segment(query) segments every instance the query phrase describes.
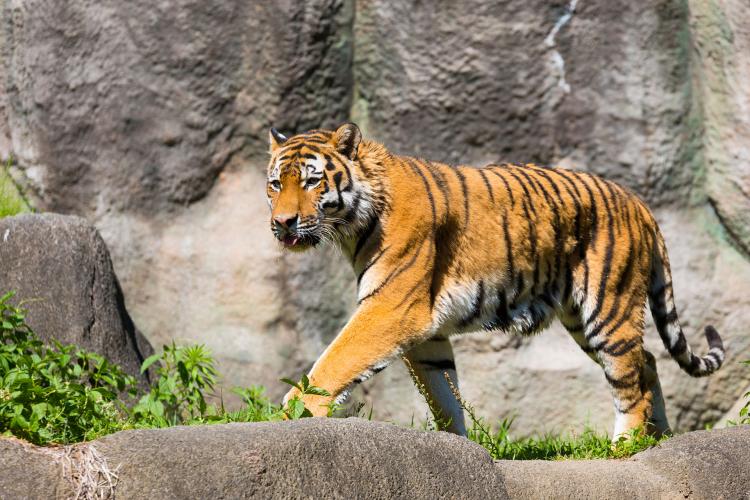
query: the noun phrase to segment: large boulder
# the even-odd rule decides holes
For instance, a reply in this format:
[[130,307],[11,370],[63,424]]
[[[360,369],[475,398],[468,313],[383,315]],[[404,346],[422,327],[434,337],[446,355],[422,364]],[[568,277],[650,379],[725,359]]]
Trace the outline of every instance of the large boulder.
[[[704,346],[699,331],[713,321],[728,341],[728,364],[717,376],[697,382],[680,373],[671,361],[660,362],[670,417],[677,429],[698,428],[719,418],[750,381],[748,371],[734,361],[750,357],[746,330],[749,292],[748,119],[750,44],[744,0],[652,0],[636,3],[471,0],[462,4],[371,0],[315,0],[276,3],[230,0],[217,5],[198,2],[59,2],[0,0],[0,158],[13,153],[19,162],[14,174],[40,209],[73,213],[91,220],[107,242],[133,316],[154,345],[177,341],[207,343],[218,359],[225,386],[264,383],[274,398],[286,391],[277,378],[305,372],[346,321],[354,305],[352,273],[333,251],[284,256],[270,234],[263,190],[267,128],[273,125],[288,133],[352,120],[397,152],[472,164],[503,160],[555,163],[596,172],[631,187],[656,208],[673,258],[678,307],[691,343],[700,351]],[[525,433],[591,425],[609,429],[613,410],[602,374],[559,328],[531,340],[487,335],[459,338],[456,347],[463,391],[480,413],[492,418],[517,414],[515,430]],[[397,364],[363,386],[356,395],[374,406],[374,417],[406,422],[427,412],[401,364]],[[651,326],[648,347],[664,356]]]
[[27,214],[0,219],[0,294],[13,291],[28,311],[27,320],[32,329],[45,341],[55,339],[64,344],[75,344],[104,356],[138,378],[145,384],[148,378],[140,373],[140,365],[153,351],[149,343],[136,328],[125,307],[124,299],[105,244],[96,229],[79,217],[46,214],[40,215]]
[[85,497],[108,498],[425,498],[498,498],[602,498],[603,492],[614,498],[745,498],[750,491],[750,472],[744,459],[750,440],[750,426],[710,432],[702,431],[680,436],[627,460],[563,461],[493,461],[483,448],[461,437],[441,432],[424,432],[358,419],[308,419],[294,422],[181,427],[158,430],[125,431],[84,444],[57,448],[36,448],[15,439],[0,439],[0,496],[5,499],[33,497],[66,497],[77,491]]

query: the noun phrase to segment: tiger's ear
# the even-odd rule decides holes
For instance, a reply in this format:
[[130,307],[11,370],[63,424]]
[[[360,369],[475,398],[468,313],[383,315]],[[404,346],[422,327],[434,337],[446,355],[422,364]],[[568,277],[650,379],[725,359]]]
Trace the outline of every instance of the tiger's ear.
[[348,123],[339,127],[335,132],[333,137],[336,149],[342,154],[351,160],[356,159],[357,155],[358,147],[361,141],[362,137],[361,133],[357,125],[353,123]]
[[275,128],[271,128],[269,133],[270,153],[273,154],[277,149],[281,147],[288,138],[279,132]]

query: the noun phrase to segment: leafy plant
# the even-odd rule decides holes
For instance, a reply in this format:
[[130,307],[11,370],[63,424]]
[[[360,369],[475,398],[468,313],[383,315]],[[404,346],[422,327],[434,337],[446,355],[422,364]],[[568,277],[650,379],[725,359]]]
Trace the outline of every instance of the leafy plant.
[[[308,376],[303,374],[299,382],[295,382],[287,378],[282,378],[281,381],[296,388],[300,393],[290,399],[283,410],[284,414],[288,419],[293,420],[301,418],[312,417],[312,413],[307,409],[302,401],[300,396],[307,395],[330,396],[330,393],[324,389],[310,384]],[[335,405],[329,405],[328,410],[329,416],[335,409]]]
[[0,218],[7,216],[12,216],[20,213],[29,211],[29,206],[14,182],[9,172],[12,162],[12,157],[9,157],[5,165],[0,165]]
[[[744,406],[740,410],[739,415],[739,419],[738,424],[750,424],[750,392],[747,392],[743,397],[748,399]],[[747,361],[743,361],[744,364],[750,365],[750,360],[745,360]]]
[[216,380],[217,373],[214,362],[205,346],[201,345],[185,346],[177,346],[173,341],[171,345],[164,346],[163,351],[146,359],[141,368],[142,373],[158,361],[156,372],[158,379],[152,386],[150,392],[142,397],[132,410],[133,418],[137,424],[150,423],[159,427],[187,423],[192,420],[215,414],[215,408],[207,405],[204,393],[213,390]]
[[24,310],[9,303],[13,293],[7,293],[0,298],[0,432],[12,434],[38,444],[53,442],[74,442],[94,438],[119,429],[117,423],[127,411],[125,405],[117,398],[121,392],[134,390],[134,379],[102,357],[74,346],[64,346],[57,342],[51,347],[45,346],[26,323]]

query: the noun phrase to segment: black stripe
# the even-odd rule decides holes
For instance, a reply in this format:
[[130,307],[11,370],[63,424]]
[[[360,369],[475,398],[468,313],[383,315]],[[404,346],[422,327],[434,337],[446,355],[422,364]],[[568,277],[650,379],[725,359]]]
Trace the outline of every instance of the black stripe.
[[488,170],[502,181],[508,194],[509,198],[511,202],[512,207],[515,203],[513,192],[508,182],[500,172],[496,171],[496,168],[503,168],[501,167],[493,167]]
[[427,169],[436,185],[443,195],[445,200],[445,212],[447,215],[450,211],[450,189],[445,177],[438,167],[430,162],[425,162]]
[[651,291],[650,296],[656,301],[664,301],[664,297],[663,295],[666,289],[672,287],[672,281],[667,281],[661,285],[657,288]]
[[342,172],[338,171],[333,176],[338,198],[337,205],[337,210],[343,209],[344,205],[341,189]]
[[640,345],[641,341],[640,337],[637,337],[627,341],[620,340],[607,344],[595,347],[594,348],[614,357],[620,357],[626,354],[636,347]]
[[[625,285],[629,282],[629,278],[632,273],[632,266],[633,260],[636,254],[633,249],[633,238],[632,233],[629,229],[629,234],[627,256],[627,261],[619,271],[616,288],[617,292],[614,297],[614,301],[606,318],[598,323],[597,326],[586,335],[586,339],[589,340],[599,334],[616,316],[620,310],[620,302],[624,292]],[[630,312],[635,305],[634,300],[637,294],[633,293],[630,297],[622,316],[615,326],[612,327],[607,335],[609,336],[621,326],[628,317]]]
[[514,274],[514,260],[512,244],[512,239],[509,230],[509,220],[507,208],[504,212],[503,225],[503,229],[506,247],[506,259],[507,265],[506,269],[507,273],[507,279],[509,283],[512,281]]
[[511,326],[512,322],[509,315],[507,299],[505,289],[501,287],[498,290],[498,305],[495,312],[495,317],[490,325],[490,329],[497,329],[506,330]]
[[370,237],[373,233],[378,224],[378,220],[376,217],[372,217],[362,233],[359,236],[352,258],[352,262],[356,262],[356,259],[359,253],[367,242]]
[[[525,196],[525,200],[531,200],[531,195],[527,187],[524,183],[514,172],[510,170],[506,170],[519,184],[522,188],[524,192]],[[532,202],[530,206],[532,212],[536,217],[536,209]]]
[[464,206],[464,227],[468,227],[469,215],[469,205],[468,188],[466,183],[464,174],[460,171],[460,167],[451,168],[455,173],[461,185],[462,192],[463,196]]
[[534,263],[533,285],[535,286],[539,281],[539,267],[537,251],[537,239],[535,225],[532,221],[529,211],[529,206],[528,199],[524,199],[522,203],[523,208],[528,225],[529,235],[530,251],[531,259]]
[[413,172],[417,174],[421,179],[423,183],[430,203],[432,216],[432,228],[433,232],[435,231],[437,218],[435,200],[428,181],[427,181],[426,177],[422,171],[414,161],[408,157],[406,160],[408,164],[411,168]]
[[[596,234],[598,230],[598,211],[596,205],[596,201],[594,197],[593,192],[588,184],[581,178],[582,176],[577,172],[570,172],[585,189],[589,197],[591,216],[590,237],[589,241],[593,243],[596,239]],[[582,252],[581,255],[583,255],[584,246],[581,247]]]
[[646,392],[640,392],[634,400],[627,406],[626,407],[621,409],[618,406],[617,410],[619,413],[624,414],[630,413],[631,410],[642,401],[645,396]]
[[474,299],[472,306],[472,310],[470,314],[459,323],[459,327],[465,327],[471,324],[479,318],[480,318],[482,306],[484,301],[485,289],[483,280],[480,280],[478,286],[478,290],[477,294]]
[[[599,322],[597,325],[586,334],[586,340],[590,341],[606,328],[607,328],[617,315],[619,311],[619,297],[617,297],[617,304],[610,311],[607,317]],[[610,327],[605,337],[610,337],[615,332],[630,318],[630,314],[634,306],[637,295],[632,293],[626,307],[619,319]]]
[[607,280],[611,270],[614,248],[614,232],[613,221],[614,217],[610,209],[603,191],[598,182],[594,182],[605,202],[605,206],[608,216],[608,242],[605,252],[604,264],[602,269],[598,292],[596,298],[596,306],[586,321],[587,326],[593,321],[602,309]]
[[352,201],[352,205],[351,206],[344,217],[344,220],[349,223],[353,222],[355,218],[361,202],[361,193],[357,192],[354,197]]
[[531,187],[535,194],[539,195],[539,192],[536,187],[534,183],[529,176],[524,170],[522,167],[514,165],[511,166],[517,171],[524,177]]
[[419,246],[417,250],[412,256],[410,260],[403,265],[396,268],[391,271],[381,284],[380,284],[372,291],[367,295],[358,301],[358,305],[366,300],[374,296],[378,293],[391,281],[414,265],[424,245],[429,240],[424,240],[422,245]]
[[444,359],[440,360],[422,360],[416,361],[420,364],[430,369],[439,370],[455,370],[456,367],[453,359]]
[[564,237],[562,223],[562,216],[561,211],[566,207],[556,184],[544,170],[537,167],[531,167],[534,173],[546,179],[549,183],[558,201],[556,202],[548,193],[541,181],[535,179],[543,193],[554,215],[553,228],[555,239],[554,267],[548,269],[547,285],[551,283],[555,294],[557,293],[557,284],[562,265],[562,260],[564,256]]
[[488,191],[488,193],[490,197],[490,201],[494,204],[494,193],[492,187],[489,182],[483,169],[479,168],[478,171]]
[[621,377],[617,378],[612,377],[604,370],[605,377],[607,381],[611,387],[620,389],[625,388],[631,387],[639,384],[640,380],[639,373],[636,369],[630,371]]
[[354,184],[354,180],[351,174],[350,168],[346,165],[345,161],[342,165],[346,173],[347,177],[347,186],[341,191],[347,192],[351,190],[353,188]]
[[368,270],[378,261],[389,247],[387,246],[379,251],[365,266],[360,273],[357,278],[357,288],[359,287],[361,280],[366,272]]

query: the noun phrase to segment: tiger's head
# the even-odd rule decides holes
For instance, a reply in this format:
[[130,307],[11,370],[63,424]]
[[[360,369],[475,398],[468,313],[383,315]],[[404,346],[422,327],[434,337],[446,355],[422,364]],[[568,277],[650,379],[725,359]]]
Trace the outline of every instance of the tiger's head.
[[302,251],[315,246],[323,240],[333,241],[360,217],[364,195],[352,173],[358,171],[358,151],[361,140],[361,132],[356,125],[350,123],[341,126],[335,131],[315,130],[287,138],[272,127],[269,135],[271,156],[267,172],[267,196],[271,214],[271,228],[276,238],[289,250]]

